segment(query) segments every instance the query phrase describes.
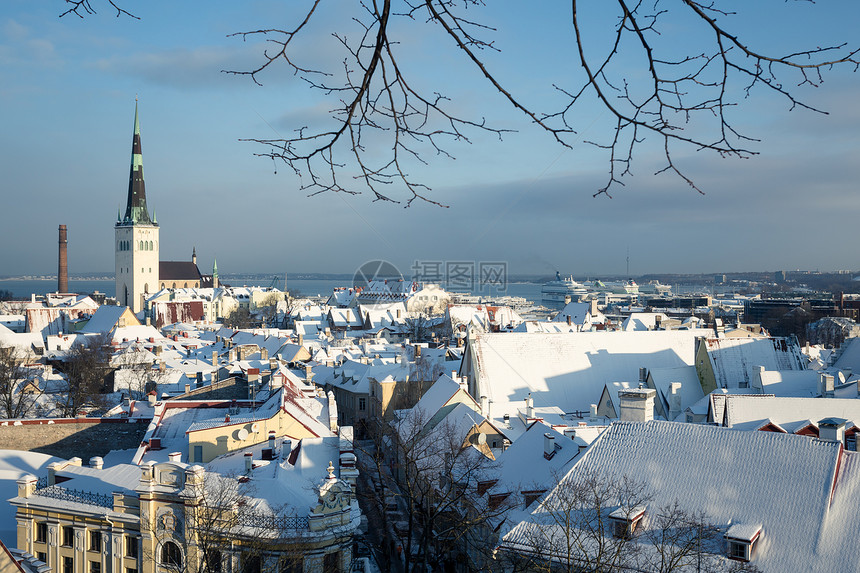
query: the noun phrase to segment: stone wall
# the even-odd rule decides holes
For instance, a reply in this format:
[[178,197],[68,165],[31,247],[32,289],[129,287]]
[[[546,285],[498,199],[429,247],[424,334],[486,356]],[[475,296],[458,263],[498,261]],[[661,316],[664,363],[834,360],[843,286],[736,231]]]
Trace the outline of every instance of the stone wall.
[[93,419],[43,419],[39,420],[7,421],[0,426],[0,449],[24,451],[34,451],[67,459],[78,456],[87,464],[92,456],[105,456],[110,450],[133,449],[138,448],[144,435],[150,420],[133,421],[129,423],[124,419],[109,420]]

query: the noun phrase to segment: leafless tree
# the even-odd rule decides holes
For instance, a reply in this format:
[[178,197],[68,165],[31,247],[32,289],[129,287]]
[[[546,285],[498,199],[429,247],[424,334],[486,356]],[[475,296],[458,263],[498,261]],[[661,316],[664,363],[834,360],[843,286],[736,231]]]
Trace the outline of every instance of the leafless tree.
[[[164,542],[175,539],[175,531],[162,527],[157,516],[147,516],[141,520],[142,531],[156,540],[144,552],[143,559],[158,563],[162,568],[173,573],[223,573],[230,570],[239,573],[282,573],[302,570],[303,553],[306,548],[299,531],[288,527],[290,516],[284,515],[282,511],[256,510],[251,506],[255,490],[252,483],[241,476],[206,473],[201,491],[183,510],[192,514],[184,516],[186,548],[194,548],[194,553],[172,554]],[[239,554],[234,567],[228,564],[231,554]]]
[[[370,505],[383,508],[382,530],[394,532],[396,547],[392,559],[403,559],[406,571],[440,571],[456,562],[469,568],[468,562],[489,562],[492,545],[489,540],[498,522],[513,502],[513,498],[501,504],[490,505],[477,491],[477,482],[491,471],[495,462],[491,450],[477,438],[477,432],[464,433],[462,428],[446,418],[433,427],[430,418],[414,410],[411,415],[397,419],[389,426],[377,426],[372,433],[374,448],[363,450],[362,460],[372,465],[361,470],[375,477],[376,486],[368,492]],[[473,570],[482,570],[482,566],[474,565]]]
[[[797,96],[799,86],[820,86],[823,72],[842,65],[858,68],[858,48],[843,43],[803,46],[803,39],[788,38],[792,48],[768,51],[761,36],[747,36],[741,29],[754,5],[737,8],[725,0],[639,1],[622,0],[600,4],[600,11],[574,0],[557,17],[568,21],[573,54],[545,53],[542,61],[573,60],[579,72],[566,77],[563,69],[548,88],[559,98],[555,103],[532,102],[523,87],[505,79],[489,55],[499,50],[493,37],[492,14],[482,0],[373,0],[354,3],[356,12],[349,14],[358,27],[355,36],[340,28],[345,5],[333,2],[334,13],[327,13],[322,0],[312,0],[289,27],[269,26],[232,34],[243,39],[264,38],[268,45],[261,64],[252,70],[223,70],[228,73],[246,75],[260,85],[265,71],[278,62],[333,104],[327,125],[313,129],[297,125],[294,134],[273,139],[248,138],[265,148],[259,155],[284,163],[303,179],[303,188],[314,194],[329,191],[355,194],[366,188],[376,201],[396,201],[392,185],[405,191],[407,206],[417,199],[439,205],[428,193],[429,187],[410,175],[410,167],[426,163],[427,154],[451,157],[450,144],[468,142],[479,132],[503,137],[508,129],[460,112],[457,103],[443,93],[456,87],[442,82],[423,86],[424,64],[409,61],[402,49],[422,21],[441,47],[453,44],[465,63],[501,100],[564,149],[583,141],[606,151],[609,177],[594,195],[609,194],[631,171],[634,153],[650,135],[660,146],[664,164],[657,172],[671,172],[701,193],[700,188],[678,166],[672,154],[678,149],[707,150],[725,157],[747,158],[756,154],[755,140],[736,125],[737,111],[752,92],[775,96],[791,108],[821,111]],[[307,62],[323,37],[319,29],[329,30],[344,56],[336,65],[319,67]],[[583,127],[595,117],[589,106],[596,101],[612,120],[605,135],[585,140]],[[92,0],[65,0],[72,6],[62,15],[93,13]],[[791,10],[791,1],[769,7],[773,13]],[[111,0],[105,0],[119,14],[128,13]]]
[[62,365],[62,369],[67,379],[67,389],[57,397],[57,404],[63,417],[76,416],[83,408],[101,409],[107,405],[105,390],[106,378],[110,370],[109,362],[111,353],[109,335],[102,334],[93,336],[88,336],[72,345],[68,352]]
[[29,364],[29,358],[26,352],[15,346],[0,346],[0,413],[6,418],[19,418],[26,417],[33,409],[36,401],[42,390],[33,383],[36,378],[36,372],[33,366]]
[[677,501],[663,506],[654,505],[652,492],[645,484],[627,477],[615,478],[589,472],[557,478],[555,487],[539,502],[530,519],[521,523],[511,531],[503,544],[504,557],[527,571],[606,572],[619,571],[667,573],[735,571],[758,572],[754,564],[728,560],[725,555],[722,532],[703,512],[687,512]]
[[167,370],[160,368],[157,360],[136,343],[132,343],[112,358],[111,364],[118,369],[114,372],[115,391],[123,391],[127,389],[131,399],[142,400],[150,390],[157,389],[158,384],[166,380],[168,376]]
[[[375,200],[394,201],[386,187],[397,181],[408,191],[407,205],[417,199],[439,204],[427,195],[428,187],[409,176],[409,162],[423,162],[427,152],[448,156],[447,145],[452,141],[469,142],[471,132],[482,131],[502,136],[507,130],[490,125],[484,118],[463,116],[442,92],[452,86],[419,87],[422,70],[411,67],[398,45],[408,42],[411,29],[401,25],[405,19],[425,22],[445,43],[453,42],[461,55],[500,97],[561,146],[571,148],[583,127],[586,105],[595,98],[614,120],[608,137],[586,141],[608,151],[609,179],[594,195],[606,194],[630,172],[634,151],[649,134],[659,140],[666,165],[659,171],[671,171],[698,191],[696,184],[676,166],[672,153],[679,146],[742,158],[754,155],[753,139],[736,128],[730,112],[756,88],[786,100],[789,106],[819,111],[794,96],[791,85],[821,85],[823,71],[841,64],[857,67],[857,48],[841,44],[771,53],[755,47],[760,38],[742,38],[738,31],[745,14],[732,12],[725,2],[685,0],[679,3],[619,0],[602,8],[611,13],[598,14],[575,0],[557,17],[569,19],[574,55],[583,76],[558,78],[552,86],[563,99],[558,109],[542,110],[529,101],[520,87],[507,83],[484,55],[498,49],[491,35],[496,30],[485,24],[482,0],[377,0],[360,3],[362,13],[354,16],[361,29],[356,38],[336,28],[330,32],[341,43],[344,59],[339,69],[316,69],[301,62],[304,37],[322,17],[321,0],[315,0],[291,28],[268,27],[234,34],[243,38],[264,36],[269,46],[261,65],[252,70],[228,72],[249,75],[257,84],[268,67],[280,61],[312,88],[339,97],[329,126],[314,130],[300,127],[293,136],[274,139],[250,139],[269,148],[259,155],[282,161],[305,179],[304,187],[314,193],[325,191],[356,192],[353,184],[343,182],[347,164],[356,169],[356,178],[372,193]],[[677,25],[698,31],[698,42],[677,41]],[[380,158],[379,147],[390,150]],[[560,55],[547,53],[549,62]]]

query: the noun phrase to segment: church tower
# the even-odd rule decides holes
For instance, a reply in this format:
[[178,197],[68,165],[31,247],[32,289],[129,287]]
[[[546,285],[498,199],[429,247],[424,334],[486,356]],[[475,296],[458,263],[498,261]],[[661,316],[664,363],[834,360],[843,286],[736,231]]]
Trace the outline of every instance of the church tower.
[[146,202],[138,112],[136,100],[130,175],[125,215],[120,218],[119,212],[115,229],[115,259],[116,297],[120,305],[129,306],[135,314],[142,310],[145,296],[158,291],[159,271],[159,228],[154,216],[150,218]]

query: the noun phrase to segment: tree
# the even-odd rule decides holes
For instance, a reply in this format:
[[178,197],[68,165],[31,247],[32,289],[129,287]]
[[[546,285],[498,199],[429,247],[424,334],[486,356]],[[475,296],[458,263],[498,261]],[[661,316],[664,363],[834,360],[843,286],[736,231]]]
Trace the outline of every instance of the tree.
[[[699,186],[677,166],[673,153],[679,149],[706,150],[725,157],[747,158],[755,155],[755,140],[735,124],[746,97],[760,93],[782,100],[789,107],[821,112],[795,95],[800,86],[821,86],[824,72],[840,65],[858,68],[858,48],[841,43],[810,47],[790,36],[787,48],[758,48],[764,39],[743,32],[743,26],[758,5],[748,4],[734,12],[727,1],[635,2],[624,0],[595,6],[575,0],[554,21],[567,20],[574,70],[566,72],[558,53],[544,53],[541,61],[559,61],[558,75],[543,86],[556,97],[542,100],[530,95],[529,88],[509,81],[492,55],[499,50],[493,37],[492,9],[481,0],[377,0],[345,6],[335,2],[329,14],[321,0],[313,0],[307,9],[298,11],[293,27],[267,27],[231,34],[244,40],[263,37],[268,47],[259,66],[250,70],[223,70],[229,74],[245,75],[261,86],[264,72],[281,63],[330,106],[329,123],[314,129],[297,125],[294,135],[272,139],[249,138],[264,148],[258,155],[282,162],[303,179],[302,188],[313,194],[329,191],[355,194],[364,187],[376,200],[398,202],[395,193],[405,192],[407,206],[417,199],[439,205],[428,193],[430,187],[410,175],[410,167],[425,164],[428,153],[451,158],[450,143],[469,143],[477,132],[502,137],[511,130],[460,110],[460,103],[444,95],[455,88],[442,78],[425,85],[421,80],[423,62],[410,61],[402,49],[416,33],[437,34],[439,50],[451,44],[471,72],[521,117],[565,149],[584,142],[606,151],[609,177],[594,195],[607,194],[631,173],[634,154],[650,135],[657,142],[664,165],[656,173],[670,172],[701,193]],[[329,31],[344,57],[327,67],[306,63],[320,52],[319,44],[326,35],[319,30]],[[72,6],[61,15],[94,13],[91,0],[65,0]],[[602,135],[585,136],[586,128],[602,113],[611,119]],[[356,35],[337,17],[350,8]],[[770,14],[785,13],[791,6],[769,7]],[[112,0],[107,0],[118,16],[127,13]],[[396,182],[401,189],[388,191]]]
[[0,345],[0,413],[6,418],[22,418],[27,416],[32,410],[41,391],[38,387],[31,384],[36,378],[35,371],[29,363],[27,354],[18,347]]
[[397,419],[389,426],[373,427],[373,447],[362,449],[363,472],[375,476],[376,486],[368,493],[368,505],[383,508],[381,530],[393,532],[397,546],[392,557],[399,559],[395,552],[402,553],[406,571],[441,571],[455,563],[466,564],[468,570],[482,570],[478,564],[468,569],[470,558],[480,563],[488,560],[492,545],[487,538],[513,502],[513,498],[501,504],[491,506],[477,491],[477,482],[493,469],[494,460],[491,450],[477,438],[478,434],[474,426],[468,430],[446,417],[435,425],[420,409],[413,409],[410,413]]
[[615,478],[588,471],[569,478],[558,476],[551,492],[538,502],[529,519],[517,525],[506,535],[502,545],[503,558],[528,571],[604,572],[617,571],[678,572],[759,571],[753,564],[728,560],[722,547],[722,532],[701,512],[687,512],[677,501],[663,506],[654,506],[652,493],[645,484],[628,477]]
[[110,359],[111,353],[110,336],[106,334],[100,334],[79,339],[69,350],[65,358],[62,368],[67,378],[67,390],[56,399],[63,417],[69,417],[77,415],[82,409],[98,409],[106,407],[107,403],[105,393],[105,381],[110,369]]
[[157,389],[157,385],[167,377],[167,371],[160,368],[157,359],[149,358],[153,356],[143,348],[131,343],[111,359],[112,365],[118,369],[114,371],[114,391],[128,390],[130,399],[142,400],[151,389]]
[[248,308],[241,306],[236,306],[227,316],[223,318],[223,324],[228,327],[234,329],[243,329],[254,328],[255,322]]
[[[184,524],[186,528],[184,557],[179,549],[180,539],[176,538],[174,529],[162,526],[157,515],[144,515],[141,521],[142,534],[152,541],[144,543],[143,558],[160,564],[163,569],[176,573],[222,573],[229,570],[238,573],[289,573],[302,570],[303,553],[309,545],[303,542],[300,530],[293,528],[294,516],[284,514],[283,508],[257,510],[253,508],[254,486],[246,477],[205,472],[201,476],[202,482],[193,486],[195,494],[185,506]],[[235,567],[226,563],[231,554],[239,554]],[[181,516],[167,512],[178,522]]]

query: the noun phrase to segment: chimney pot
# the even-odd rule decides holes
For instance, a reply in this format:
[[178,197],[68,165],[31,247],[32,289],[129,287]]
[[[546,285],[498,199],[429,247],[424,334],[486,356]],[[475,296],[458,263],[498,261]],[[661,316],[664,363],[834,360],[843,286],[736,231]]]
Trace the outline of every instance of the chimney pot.
[[95,469],[102,469],[103,467],[103,458],[98,456],[97,456],[90,458],[90,466]]
[[550,433],[544,433],[544,455],[545,459],[549,460],[554,456],[555,452],[555,436]]

